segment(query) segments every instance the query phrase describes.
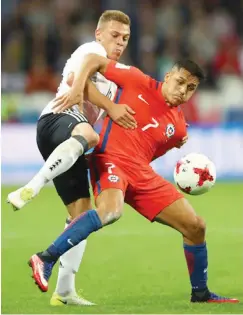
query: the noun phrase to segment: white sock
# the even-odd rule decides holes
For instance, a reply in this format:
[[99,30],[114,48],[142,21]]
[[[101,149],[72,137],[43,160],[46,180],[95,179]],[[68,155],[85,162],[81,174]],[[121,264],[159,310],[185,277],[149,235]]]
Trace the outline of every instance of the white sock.
[[[87,240],[83,240],[83,241],[79,243],[79,244],[72,248],[70,250],[60,257],[60,263],[57,282],[55,292],[62,296],[65,296],[69,294],[76,294],[75,283],[75,275],[78,271],[83,257],[87,242]],[[69,225],[66,223],[65,228]]]
[[35,191],[35,195],[39,193],[39,191],[43,188],[46,183],[52,180],[59,175],[67,171],[77,160],[83,153],[84,150],[82,144],[74,138],[70,136],[70,138],[62,143],[54,150],[46,161],[44,165],[40,170],[35,176],[25,187],[31,188]]

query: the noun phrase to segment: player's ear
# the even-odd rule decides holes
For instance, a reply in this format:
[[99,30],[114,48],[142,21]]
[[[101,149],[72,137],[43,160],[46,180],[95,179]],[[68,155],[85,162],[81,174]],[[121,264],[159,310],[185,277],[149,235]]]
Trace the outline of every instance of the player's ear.
[[169,72],[168,72],[165,74],[164,81],[165,82],[167,83],[170,77],[171,73]]
[[97,41],[100,41],[101,32],[100,29],[97,28],[95,31],[95,37]]

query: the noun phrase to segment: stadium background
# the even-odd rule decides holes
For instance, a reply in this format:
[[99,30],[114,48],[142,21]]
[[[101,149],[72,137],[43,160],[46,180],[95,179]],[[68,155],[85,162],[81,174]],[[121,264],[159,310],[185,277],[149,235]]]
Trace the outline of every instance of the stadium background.
[[[161,80],[177,58],[188,57],[196,61],[205,68],[208,78],[184,110],[189,124],[189,142],[180,150],[174,150],[153,164],[157,172],[170,179],[175,161],[184,154],[194,151],[206,154],[215,162],[219,180],[214,189],[208,195],[190,199],[200,215],[204,216],[208,224],[208,238],[210,242],[212,271],[210,275],[211,283],[224,294],[242,296],[242,234],[243,128],[243,1],[221,0],[152,0],[148,1],[112,0],[34,0],[2,0],[2,179],[2,313],[50,313],[54,311],[48,307],[48,295],[42,296],[32,286],[27,277],[25,262],[31,254],[47,244],[61,231],[65,216],[65,210],[52,187],[47,187],[35,201],[24,210],[13,214],[4,203],[7,194],[17,185],[24,183],[41,167],[42,161],[35,144],[35,125],[41,110],[53,96],[60,81],[62,68],[74,49],[84,42],[93,40],[96,23],[102,11],[106,9],[123,9],[132,19],[132,34],[129,46],[121,62],[138,66],[145,72]],[[121,312],[146,313],[208,312],[209,308],[202,306],[192,307],[187,303],[189,288],[186,271],[177,234],[167,228],[149,225],[132,210],[125,208],[125,214],[122,220],[91,238],[78,283],[101,307],[84,312],[111,313]],[[213,313],[241,312],[237,306],[210,309]],[[81,313],[80,309],[65,310],[64,312]],[[55,275],[51,284],[54,289]],[[41,227],[45,226],[45,236]],[[101,268],[103,273],[95,272]]]

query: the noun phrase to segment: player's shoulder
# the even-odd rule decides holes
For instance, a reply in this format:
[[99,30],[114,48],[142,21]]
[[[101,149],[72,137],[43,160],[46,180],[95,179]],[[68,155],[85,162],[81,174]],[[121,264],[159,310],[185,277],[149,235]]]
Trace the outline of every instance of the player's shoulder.
[[81,45],[74,51],[74,54],[81,54],[96,53],[105,57],[107,56],[107,54],[105,48],[99,43],[95,41],[90,41],[92,42],[88,42]]
[[158,81],[151,76],[149,75],[148,74],[147,79],[148,85],[150,89],[154,90],[158,90],[163,83],[163,82]]

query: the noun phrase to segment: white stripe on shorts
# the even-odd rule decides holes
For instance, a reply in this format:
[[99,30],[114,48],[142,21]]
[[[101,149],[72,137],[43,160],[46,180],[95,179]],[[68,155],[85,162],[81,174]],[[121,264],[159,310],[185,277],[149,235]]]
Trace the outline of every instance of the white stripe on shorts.
[[74,111],[70,109],[68,109],[63,112],[63,113],[67,114],[71,116],[77,120],[79,122],[88,122],[88,121],[84,115],[78,112]]

